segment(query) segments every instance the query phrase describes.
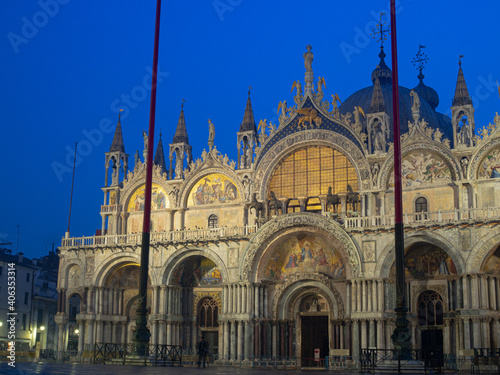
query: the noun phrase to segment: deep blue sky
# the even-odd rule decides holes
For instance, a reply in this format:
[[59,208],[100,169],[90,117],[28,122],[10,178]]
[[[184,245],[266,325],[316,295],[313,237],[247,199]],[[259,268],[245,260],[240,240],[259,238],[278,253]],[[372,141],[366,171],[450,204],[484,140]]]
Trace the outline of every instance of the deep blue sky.
[[[149,96],[142,98],[142,82],[152,61],[155,1],[78,1],[60,0],[24,1],[4,0],[0,6],[1,87],[0,92],[0,171],[1,179],[0,241],[12,241],[14,253],[17,249],[17,224],[20,228],[19,250],[30,257],[42,255],[54,244],[57,248],[67,227],[71,174],[61,169],[56,174],[54,166],[70,169],[67,159],[77,140],[83,151],[76,170],[71,236],[93,235],[101,222],[99,212],[103,197],[101,188],[104,183],[104,153],[109,150],[114,130],[106,133],[100,130],[100,123],[109,120],[116,124],[118,107],[126,108],[122,121],[124,141],[132,168],[134,151],[143,147],[142,130],[148,128]],[[158,89],[155,145],[161,128],[165,147],[172,141],[183,97],[188,131],[195,159],[206,146],[208,135],[207,119],[212,119],[216,129],[215,144],[219,150],[236,160],[236,132],[242,119],[249,85],[253,87],[252,102],[256,119],[275,119],[278,101],[294,102],[290,90],[293,81],[304,78],[303,54],[307,44],[313,45],[315,77],[324,76],[327,84],[326,97],[337,92],[342,100],[359,89],[371,85],[370,74],[378,62],[379,46],[365,34],[374,25],[380,11],[388,10],[389,1],[279,1],[247,0],[163,1],[159,65],[164,78]],[[474,4],[470,1],[400,0],[398,4],[398,49],[400,85],[411,88],[417,85],[417,72],[410,62],[422,43],[430,59],[424,72],[426,84],[436,89],[440,96],[439,111],[448,113],[455,87],[459,54],[464,54],[463,69],[476,109],[476,124],[481,127],[491,121],[500,104],[495,82],[500,78],[500,44],[498,38],[498,18],[500,3],[496,0],[484,1]],[[95,136],[91,149],[84,149],[85,131]],[[131,106],[122,102],[122,94],[138,96]]]

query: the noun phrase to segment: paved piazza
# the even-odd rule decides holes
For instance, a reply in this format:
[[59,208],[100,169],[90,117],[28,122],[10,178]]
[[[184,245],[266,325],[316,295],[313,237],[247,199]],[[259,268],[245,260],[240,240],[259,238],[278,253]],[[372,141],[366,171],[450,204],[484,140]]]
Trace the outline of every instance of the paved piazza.
[[[261,375],[273,373],[282,375],[287,374],[314,374],[326,372],[317,370],[283,370],[261,369],[250,369],[238,368],[216,367],[212,366],[206,369],[200,369],[193,367],[152,367],[113,365],[66,364],[44,363],[18,363],[15,368],[11,368],[5,362],[0,364],[0,375],[7,375],[85,375],[97,374],[102,375],[110,375],[117,374],[124,375],[131,374],[138,375],[142,374],[153,375],[159,374],[178,375],[184,374],[185,375],[206,374],[215,375],[219,374],[224,375],[234,374],[245,375],[252,375],[257,374]],[[358,373],[357,371],[349,372],[336,372],[329,372],[337,375],[354,374]],[[446,373],[452,375],[456,373]]]

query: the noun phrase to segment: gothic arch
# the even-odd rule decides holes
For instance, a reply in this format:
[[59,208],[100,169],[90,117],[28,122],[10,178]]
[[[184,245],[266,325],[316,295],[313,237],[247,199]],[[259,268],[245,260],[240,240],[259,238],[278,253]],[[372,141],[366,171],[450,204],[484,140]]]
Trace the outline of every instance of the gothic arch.
[[291,309],[305,292],[310,292],[313,288],[317,289],[319,294],[327,300],[329,304],[329,315],[330,319],[343,319],[345,315],[345,310],[342,297],[331,280],[319,274],[314,274],[296,274],[288,278],[285,282],[277,287],[273,301],[271,317],[277,320],[294,319],[294,316],[288,316],[293,312]]
[[270,148],[270,149],[259,162],[258,169],[253,186],[260,186],[260,197],[266,197],[267,190],[273,172],[278,164],[287,156],[301,148],[312,146],[320,146],[332,148],[340,152],[347,157],[355,169],[357,173],[360,189],[369,189],[369,165],[362,151],[350,140],[346,137],[340,134],[331,131],[318,129],[319,130],[311,130],[294,133],[282,139]]
[[[145,184],[145,177],[142,177],[136,180],[134,177],[135,181],[131,183],[127,183],[123,189],[120,194],[120,204],[121,202],[123,212],[127,212],[129,202],[133,195],[136,190]],[[170,202],[170,195],[168,194],[170,190],[168,186],[166,186],[165,182],[166,181],[153,175],[152,183],[158,185],[166,191],[167,195],[166,199],[168,199],[170,203],[170,207],[175,207],[175,202]]]
[[347,277],[360,277],[362,264],[360,253],[357,245],[339,224],[333,220],[317,214],[301,212],[285,215],[281,215],[269,221],[261,227],[257,233],[251,238],[240,261],[239,273],[241,281],[250,281],[256,278],[258,269],[258,265],[268,246],[282,236],[286,236],[298,230],[305,230],[319,232],[338,244],[340,247],[339,251],[348,258]]
[[[457,273],[460,274],[465,270],[465,263],[463,259],[452,243],[443,237],[430,232],[426,232],[424,233],[419,233],[407,236],[405,235],[404,241],[405,247],[405,251],[414,244],[420,242],[431,244],[437,246],[449,255],[457,268]],[[379,259],[374,270],[374,278],[389,278],[390,271],[395,261],[395,245],[393,240],[391,243],[386,246],[378,258]]]
[[223,283],[227,283],[228,275],[224,261],[212,250],[208,248],[189,248],[185,249],[179,250],[171,255],[164,264],[158,278],[158,285],[169,285],[173,272],[178,266],[189,258],[196,256],[204,257],[212,261],[217,266],[221,273]]
[[483,262],[493,249],[497,247],[500,243],[500,234],[493,234],[485,239],[481,238],[476,244],[471,251],[466,261],[466,267],[464,273],[480,273]]

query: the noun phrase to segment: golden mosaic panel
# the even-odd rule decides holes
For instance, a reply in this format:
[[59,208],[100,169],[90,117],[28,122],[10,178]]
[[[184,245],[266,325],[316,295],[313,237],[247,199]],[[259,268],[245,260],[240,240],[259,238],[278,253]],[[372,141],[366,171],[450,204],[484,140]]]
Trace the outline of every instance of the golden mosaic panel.
[[211,174],[204,177],[197,182],[190,192],[188,202],[188,206],[194,206],[214,204],[232,203],[238,201],[240,196],[237,188],[233,181],[224,175],[220,174]]
[[345,156],[340,152],[327,147],[309,147],[297,151],[284,159],[282,163],[276,168],[271,179],[269,190],[274,192],[277,198],[289,198],[315,196],[328,193],[328,187],[332,186],[334,194],[347,193],[347,185],[350,185],[354,191],[359,190],[358,178],[354,167]]
[[[153,183],[152,185],[151,208],[153,210],[159,210],[164,209],[169,207],[169,201],[167,198],[167,193],[164,188],[157,184]],[[145,195],[144,191],[145,189],[145,184],[136,189],[129,201],[127,212],[137,212],[144,211]]]

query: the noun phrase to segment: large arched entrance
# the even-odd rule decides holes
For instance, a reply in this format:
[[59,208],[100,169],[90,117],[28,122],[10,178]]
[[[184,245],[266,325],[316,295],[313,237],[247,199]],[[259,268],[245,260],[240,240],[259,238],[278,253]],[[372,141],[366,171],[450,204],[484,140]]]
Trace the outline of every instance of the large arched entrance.
[[222,274],[218,266],[209,258],[199,255],[193,255],[185,258],[175,266],[168,282],[169,288],[176,288],[177,292],[180,297],[180,307],[176,310],[176,314],[168,317],[166,322],[167,326],[172,325],[172,338],[167,337],[166,343],[176,342],[196,354],[197,346],[203,337],[208,341],[210,353],[215,354],[219,353],[219,316],[222,306],[221,298],[222,290]]
[[418,325],[420,330],[421,340],[421,350],[425,353],[429,353],[433,356],[442,356],[443,352],[443,329],[444,325],[443,312],[444,314],[442,297],[438,292],[430,290],[426,290],[419,295],[417,300],[418,310]]

